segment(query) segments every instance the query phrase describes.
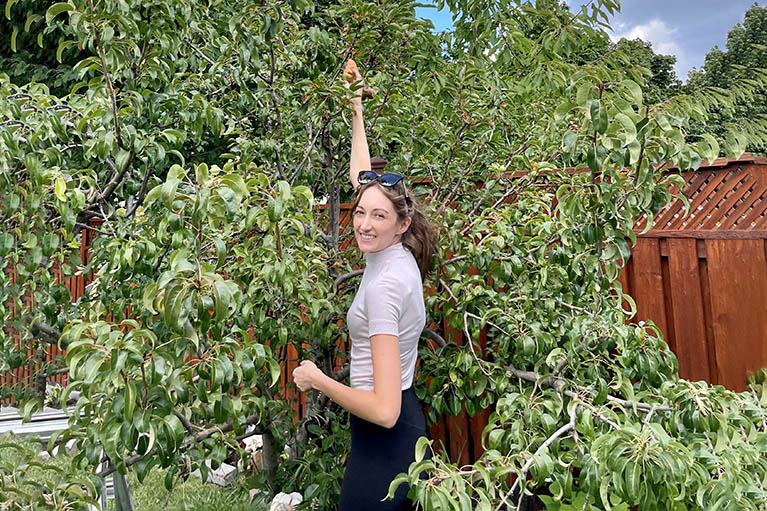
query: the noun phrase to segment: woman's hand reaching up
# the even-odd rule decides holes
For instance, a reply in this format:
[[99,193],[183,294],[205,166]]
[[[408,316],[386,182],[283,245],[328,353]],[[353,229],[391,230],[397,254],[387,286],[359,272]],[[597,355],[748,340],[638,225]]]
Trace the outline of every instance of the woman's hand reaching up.
[[[362,76],[354,60],[350,58],[345,67],[343,73],[345,87],[349,88],[352,83],[358,82],[362,81]],[[362,85],[356,89],[351,101],[353,108],[357,109],[361,109],[361,100],[366,99],[375,95],[375,91],[372,88]]]

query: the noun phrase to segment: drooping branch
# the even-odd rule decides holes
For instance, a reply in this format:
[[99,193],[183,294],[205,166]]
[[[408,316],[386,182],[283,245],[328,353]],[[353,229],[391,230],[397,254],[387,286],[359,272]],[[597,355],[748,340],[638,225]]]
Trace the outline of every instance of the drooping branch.
[[566,433],[575,429],[576,413],[571,413],[569,422],[561,427],[550,436],[539,446],[534,455],[530,457],[522,468],[520,473],[507,493],[501,497],[501,501],[495,509],[495,511],[499,511],[504,504],[508,507],[511,507],[507,499],[511,497],[518,486],[521,480],[528,472],[532,467],[536,456],[542,452],[557,439]]
[[[565,380],[558,377],[542,377],[538,374],[532,371],[525,371],[513,368],[512,366],[507,366],[506,370],[519,379],[532,383],[536,383],[543,387],[549,387],[570,397],[576,399],[581,399],[581,395],[578,392],[586,393],[588,389],[578,386],[573,387],[579,392],[565,389]],[[646,413],[653,412],[665,412],[672,411],[673,407],[667,406],[631,401],[608,395],[606,401],[619,405],[625,408],[635,408],[639,411]]]
[[[544,377],[533,371],[520,370],[510,365],[504,369],[518,379],[545,387],[553,388],[558,392],[567,396],[573,399],[582,399],[582,394],[588,393],[588,389],[577,385],[573,386],[576,391],[565,388],[566,381],[562,378],[558,376],[550,376]],[[605,401],[619,405],[625,408],[632,408],[645,413],[665,412],[672,411],[672,407],[651,403],[636,402],[619,398],[608,394]],[[511,337],[511,334],[499,326],[487,320],[487,324],[497,329],[506,335]],[[483,319],[478,316],[470,313],[465,313],[465,315],[477,319]],[[468,329],[465,324],[465,332],[468,337]],[[471,338],[467,339],[471,344]]]

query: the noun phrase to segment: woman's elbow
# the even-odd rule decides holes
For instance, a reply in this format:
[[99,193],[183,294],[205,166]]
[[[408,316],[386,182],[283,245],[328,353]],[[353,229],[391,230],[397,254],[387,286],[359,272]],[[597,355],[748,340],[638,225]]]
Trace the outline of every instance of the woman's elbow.
[[398,406],[396,409],[392,408],[384,411],[382,413],[379,421],[379,425],[387,429],[391,429],[395,426],[398,421],[400,414],[400,409]]

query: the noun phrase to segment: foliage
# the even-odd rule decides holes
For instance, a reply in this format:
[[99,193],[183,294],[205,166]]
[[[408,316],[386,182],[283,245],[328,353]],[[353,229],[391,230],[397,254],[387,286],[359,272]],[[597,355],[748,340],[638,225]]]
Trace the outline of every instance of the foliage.
[[45,509],[57,509],[88,510],[88,504],[95,504],[98,496],[97,488],[87,475],[77,470],[72,472],[65,470],[67,462],[60,459],[46,460],[40,456],[39,443],[36,450],[33,442],[21,439],[12,433],[0,436],[0,500],[4,510]]
[[[307,508],[333,509],[348,443],[345,414],[322,396],[310,393],[302,418],[292,412],[290,391],[278,383],[289,357],[310,358],[340,381],[348,374],[338,363],[348,338],[341,321],[351,298],[349,272],[358,259],[346,252],[338,214],[348,162],[347,90],[339,83],[344,62],[353,55],[378,95],[365,104],[371,153],[388,159],[390,168],[427,182],[418,191],[443,229],[437,268],[428,282],[430,321],[464,332],[467,342],[423,349],[418,389],[432,420],[438,415],[493,410],[484,436],[485,454],[470,467],[458,468],[441,453],[413,465],[395,484],[408,480],[422,508],[500,509],[521,491],[542,493],[549,508],[748,509],[765,503],[764,415],[762,394],[737,394],[678,379],[675,359],[653,324],[628,324],[634,303],[616,284],[620,263],[629,256],[636,219],[657,213],[670,199],[680,179],[662,167],[695,168],[721,151],[737,157],[758,134],[733,127],[720,139],[701,132],[688,143],[691,127],[764,85],[759,80],[727,90],[706,88],[655,103],[651,71],[636,64],[632,49],[600,52],[593,41],[607,41],[603,29],[618,6],[611,0],[592,2],[573,13],[555,2],[447,2],[455,18],[455,31],[434,36],[409,1],[211,1],[72,0],[49,5],[42,15],[64,58],[74,58],[78,83],[61,95],[48,83],[17,84],[4,75],[0,104],[0,192],[3,198],[0,261],[3,370],[42,364],[29,380],[64,366],[71,382],[56,398],[74,401],[68,430],[51,442],[76,440],[78,464],[93,471],[102,458],[109,466],[98,474],[134,471],[140,481],[156,466],[165,469],[168,488],[188,470],[224,461],[246,433],[264,434],[264,467],[257,477],[269,491],[298,489],[307,495]],[[62,279],[75,274],[91,275],[85,294],[74,302]],[[42,397],[24,384],[26,415],[38,408]],[[46,349],[52,342],[68,348],[64,359],[48,360]],[[480,326],[490,326],[486,352],[475,343]],[[95,237],[89,258],[78,260],[84,236]]]
[[750,86],[748,92],[740,97],[732,104],[724,104],[714,109],[705,125],[705,129],[722,138],[730,126],[737,125],[750,136],[747,150],[762,153],[767,152],[767,146],[764,142],[764,135],[767,130],[767,104],[764,86],[757,83],[764,78],[767,68],[767,8],[754,4],[745,13],[744,22],[737,24],[728,34],[725,51],[715,46],[706,56],[702,70],[691,72],[687,87],[691,90],[708,87],[719,90],[742,86]]

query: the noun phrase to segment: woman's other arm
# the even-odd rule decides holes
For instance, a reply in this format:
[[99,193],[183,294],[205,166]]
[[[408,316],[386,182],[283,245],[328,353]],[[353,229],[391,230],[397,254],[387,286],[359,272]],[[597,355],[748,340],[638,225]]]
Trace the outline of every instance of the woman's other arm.
[[321,392],[353,414],[363,419],[386,428],[392,428],[399,418],[401,407],[401,369],[398,336],[381,334],[370,336],[374,382],[374,387],[372,391],[352,388],[336,381],[326,375],[310,361],[304,361],[293,372],[293,379],[301,391],[315,389]]

